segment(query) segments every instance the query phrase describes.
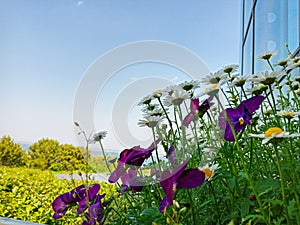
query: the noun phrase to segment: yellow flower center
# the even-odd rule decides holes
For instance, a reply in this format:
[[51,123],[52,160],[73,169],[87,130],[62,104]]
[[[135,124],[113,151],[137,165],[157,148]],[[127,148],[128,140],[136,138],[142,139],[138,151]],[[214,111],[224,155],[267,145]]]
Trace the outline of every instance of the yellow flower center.
[[176,184],[173,184],[173,192],[175,193],[177,189],[176,188]]
[[216,83],[212,85],[212,89],[214,89],[218,88],[218,84]]
[[273,134],[279,134],[283,132],[284,131],[280,128],[276,127],[272,127],[268,129],[264,134],[266,138],[268,138],[272,137]]
[[213,84],[208,88],[205,89],[205,93],[207,93],[218,88],[218,83],[215,83]]
[[153,96],[156,98],[160,98],[162,95],[162,90],[157,90],[153,92]]
[[241,117],[239,119],[239,124],[242,126],[244,123],[244,119],[245,118]]
[[212,175],[213,171],[212,170],[208,168],[204,168],[202,171],[205,175],[206,177],[210,178]]
[[295,113],[296,112],[291,111],[291,112],[284,111],[286,112],[283,112],[283,116],[290,117],[294,117]]

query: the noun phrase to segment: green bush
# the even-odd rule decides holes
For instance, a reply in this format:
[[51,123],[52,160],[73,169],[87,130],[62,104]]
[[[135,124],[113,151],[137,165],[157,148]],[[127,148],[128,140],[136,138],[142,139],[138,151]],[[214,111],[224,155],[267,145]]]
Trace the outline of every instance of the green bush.
[[0,140],[0,165],[9,166],[23,166],[25,165],[27,160],[27,156],[25,150],[18,144],[14,143],[13,139],[9,136],[3,136]]
[[33,144],[29,147],[29,160],[30,167],[37,168],[44,170],[49,169],[53,171],[68,171],[81,170],[85,170],[86,164],[85,157],[84,159],[84,154],[86,154],[82,148],[74,146],[70,144],[60,144],[58,141],[50,139],[42,139],[37,142]]
[[[78,216],[75,212],[72,211],[68,212],[68,216],[56,221],[52,219],[53,211],[51,205],[55,198],[64,193],[69,191],[75,187],[75,185],[79,185],[81,181],[74,181],[58,180],[50,171],[42,171],[38,169],[18,168],[12,168],[1,166],[0,169],[0,216],[10,218],[46,224],[81,224],[83,218]],[[114,186],[105,183],[101,183],[100,193],[106,193],[108,197],[115,192]]]

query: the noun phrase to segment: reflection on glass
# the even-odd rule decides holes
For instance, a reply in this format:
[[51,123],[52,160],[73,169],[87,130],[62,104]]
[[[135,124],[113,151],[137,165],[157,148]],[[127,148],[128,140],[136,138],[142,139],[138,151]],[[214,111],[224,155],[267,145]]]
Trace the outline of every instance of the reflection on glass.
[[249,31],[247,35],[246,40],[244,47],[243,58],[243,69],[242,73],[245,74],[251,74],[252,72],[252,55],[253,45],[252,41],[253,37],[253,22],[252,22],[249,28]]
[[[272,57],[271,62],[275,63],[278,61],[287,57],[287,53],[285,45],[288,41],[288,7],[287,1],[275,0],[270,0],[266,1],[257,1],[255,9],[255,45],[254,50],[255,58],[260,55],[267,51],[273,51],[277,53],[276,57]],[[270,69],[266,63],[262,61],[255,61],[254,72]]]
[[288,3],[288,43],[290,51],[293,52],[296,50],[299,44],[299,0],[289,0]]
[[243,32],[245,36],[246,29],[250,20],[250,17],[253,5],[253,0],[243,0],[244,17],[243,22],[244,20],[244,32]]

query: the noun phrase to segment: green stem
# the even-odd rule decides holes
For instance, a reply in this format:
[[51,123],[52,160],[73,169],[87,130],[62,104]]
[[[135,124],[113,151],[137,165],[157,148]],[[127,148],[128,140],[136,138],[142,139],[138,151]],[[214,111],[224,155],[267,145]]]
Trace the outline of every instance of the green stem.
[[107,167],[111,175],[112,172],[109,166],[105,152],[102,144],[101,140],[99,140],[100,147],[104,158],[105,164],[106,162],[106,167]]
[[212,192],[215,203],[216,208],[217,212],[217,216],[218,216],[217,218],[218,224],[221,224],[220,219],[221,217],[218,205],[217,200],[213,186],[211,183],[211,182],[208,181],[208,184],[211,191]]
[[154,129],[152,126],[152,131],[154,142],[154,148],[156,153],[156,157],[160,172],[162,172],[161,165],[160,166],[160,161],[157,147],[155,133]]
[[284,205],[285,212],[285,216],[287,220],[287,224],[290,224],[290,219],[288,213],[287,203],[286,199],[284,183],[284,178],[281,166],[280,159],[278,153],[277,145],[275,144],[274,143],[275,154],[276,156],[277,166],[279,174],[281,187],[282,197]]
[[191,195],[189,190],[187,188],[187,191],[189,198],[191,206],[192,212],[192,216],[193,224],[196,225],[195,212],[195,211],[192,199]]
[[269,59],[267,59],[267,62],[270,67],[273,72],[274,70],[274,68]]
[[243,153],[238,141],[238,138],[232,123],[228,116],[226,112],[226,110],[224,110],[220,101],[218,97],[216,97],[216,98],[218,102],[221,106],[223,110],[225,118],[229,125],[233,134],[237,150],[238,155],[241,162],[244,170],[246,174],[246,177],[249,183],[251,188],[256,196],[258,204],[259,204],[260,210],[262,214],[264,219],[267,223],[268,224],[270,224],[265,213],[260,197],[257,192],[253,181],[248,171],[245,160],[243,156]]
[[157,98],[159,102],[159,103],[163,110],[168,122],[172,133],[173,139],[174,142],[175,140],[175,135],[172,125],[172,123],[164,106],[162,103],[161,99],[159,98]]

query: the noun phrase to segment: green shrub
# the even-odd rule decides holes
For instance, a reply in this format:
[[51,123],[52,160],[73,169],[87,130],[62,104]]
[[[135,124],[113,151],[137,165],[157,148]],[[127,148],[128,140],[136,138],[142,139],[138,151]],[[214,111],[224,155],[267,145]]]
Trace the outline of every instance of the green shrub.
[[[42,171],[38,169],[18,168],[12,168],[1,166],[0,169],[0,216],[10,218],[46,224],[81,224],[83,218],[78,216],[75,212],[72,211],[68,212],[68,216],[56,221],[52,219],[53,211],[51,205],[55,198],[64,193],[69,191],[75,187],[75,185],[79,185],[81,181],[74,181],[58,180],[50,171]],[[101,183],[100,193],[106,193],[108,197],[113,194],[115,190],[111,184]]]
[[25,165],[27,160],[27,156],[25,150],[18,144],[14,143],[13,139],[9,136],[3,136],[0,140],[0,165],[9,166],[23,166]]

